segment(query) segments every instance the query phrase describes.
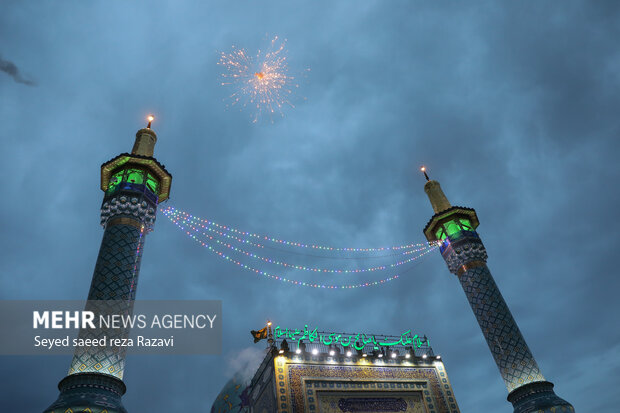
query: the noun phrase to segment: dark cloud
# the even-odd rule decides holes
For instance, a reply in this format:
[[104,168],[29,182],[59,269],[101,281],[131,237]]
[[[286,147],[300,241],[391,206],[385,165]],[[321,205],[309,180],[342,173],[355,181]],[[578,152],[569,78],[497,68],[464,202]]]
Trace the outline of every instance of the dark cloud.
[[31,86],[37,85],[34,81],[26,79],[21,75],[19,70],[17,66],[12,62],[4,59],[0,56],[0,71],[4,72],[13,78],[16,82]]
[[[130,148],[147,112],[155,112],[158,141],[155,154],[173,174],[170,205],[227,225],[289,239],[333,245],[374,246],[425,241],[421,231],[432,214],[418,168],[423,162],[454,204],[475,207],[481,221],[479,231],[489,253],[489,267],[545,376],[578,411],[614,412],[619,402],[620,334],[615,327],[620,308],[615,292],[620,288],[615,259],[620,222],[616,217],[620,123],[616,112],[620,104],[619,2],[485,2],[444,4],[386,0],[359,2],[264,2],[206,3],[162,2],[42,4],[3,1],[0,7],[0,39],[10,39],[2,50],[41,80],[35,97],[25,88],[3,88],[0,103],[0,133],[5,157],[1,165],[4,201],[0,205],[0,299],[82,299],[88,290],[102,234],[98,218],[100,203],[99,164]],[[176,411],[209,405],[240,361],[248,361],[249,331],[261,327],[267,318],[287,327],[312,323],[327,330],[397,333],[410,328],[429,336],[436,351],[442,355],[462,412],[510,411],[505,388],[460,285],[438,254],[430,255],[384,287],[339,292],[297,288],[261,277],[227,263],[186,237],[161,214],[146,243],[137,299],[222,299],[224,312],[224,350],[222,356],[129,356],[124,401],[129,411]],[[266,32],[286,38],[291,71],[312,68],[300,85],[297,106],[271,122],[252,123],[250,113],[225,109],[229,90],[220,86],[219,52],[236,45],[253,51],[262,45]],[[40,411],[57,397],[56,383],[67,372],[70,357],[2,357],[2,406],[8,410]],[[286,257],[305,265],[337,265],[304,257]],[[293,279],[308,276],[269,268]]]

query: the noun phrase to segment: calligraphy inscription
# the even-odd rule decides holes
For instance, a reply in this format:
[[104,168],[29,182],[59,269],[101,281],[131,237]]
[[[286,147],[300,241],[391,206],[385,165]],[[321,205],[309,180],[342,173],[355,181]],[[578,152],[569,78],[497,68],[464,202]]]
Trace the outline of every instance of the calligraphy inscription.
[[311,343],[317,342],[328,346],[332,344],[339,344],[343,347],[351,347],[357,350],[362,350],[368,345],[372,345],[375,350],[381,347],[402,346],[412,345],[413,348],[420,348],[423,344],[430,345],[428,338],[420,338],[417,334],[413,336],[410,329],[400,335],[392,338],[377,339],[375,335],[368,335],[358,333],[354,335],[346,335],[334,333],[329,334],[325,334],[317,332],[317,328],[310,330],[306,324],[303,330],[286,328],[284,331],[280,326],[275,327],[274,334],[276,339],[283,338],[300,342],[307,339]]
[[404,399],[400,398],[344,398],[339,400],[338,407],[343,412],[396,412],[407,411],[407,404]]

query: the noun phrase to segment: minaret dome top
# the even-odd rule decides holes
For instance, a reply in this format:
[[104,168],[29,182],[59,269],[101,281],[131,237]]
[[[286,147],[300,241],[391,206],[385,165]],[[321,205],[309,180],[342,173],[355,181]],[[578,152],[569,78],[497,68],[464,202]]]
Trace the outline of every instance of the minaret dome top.
[[426,171],[426,167],[422,166],[421,169],[427,181],[424,187],[424,189],[430,201],[433,208],[435,214],[437,214],[451,208],[451,205],[441,188],[439,182],[430,179]]
[[149,115],[147,118],[148,122],[147,127],[139,130],[136,134],[136,139],[132,150],[132,154],[153,157],[154,151],[154,147],[157,140],[157,136],[155,132],[151,129],[151,124],[154,119],[154,115]]

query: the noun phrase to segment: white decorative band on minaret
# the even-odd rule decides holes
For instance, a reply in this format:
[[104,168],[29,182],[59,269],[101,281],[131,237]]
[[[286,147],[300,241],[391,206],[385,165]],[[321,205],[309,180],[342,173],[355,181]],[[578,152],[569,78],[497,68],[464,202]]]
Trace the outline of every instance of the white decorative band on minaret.
[[118,195],[104,201],[101,208],[101,215],[100,223],[104,228],[112,217],[126,216],[134,219],[146,227],[147,232],[152,231],[156,218],[156,207],[144,198],[140,199],[136,196],[122,195]]

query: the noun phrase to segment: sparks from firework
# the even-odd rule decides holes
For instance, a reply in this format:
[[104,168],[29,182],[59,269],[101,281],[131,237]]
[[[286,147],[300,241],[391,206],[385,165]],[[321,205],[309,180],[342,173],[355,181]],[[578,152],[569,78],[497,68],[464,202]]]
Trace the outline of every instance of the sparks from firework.
[[267,113],[270,117],[278,112],[283,117],[282,109],[286,105],[294,107],[290,100],[293,93],[293,89],[298,87],[293,76],[289,76],[287,59],[285,51],[286,40],[280,41],[277,36],[272,39],[269,50],[264,53],[259,50],[256,56],[252,56],[245,51],[234,46],[232,51],[228,53],[222,52],[219,63],[227,69],[221,76],[225,79],[221,84],[225,86],[233,86],[236,90],[229,96],[232,101],[231,106],[239,104],[243,107],[250,107],[253,111],[253,122],[257,122],[262,113]]

